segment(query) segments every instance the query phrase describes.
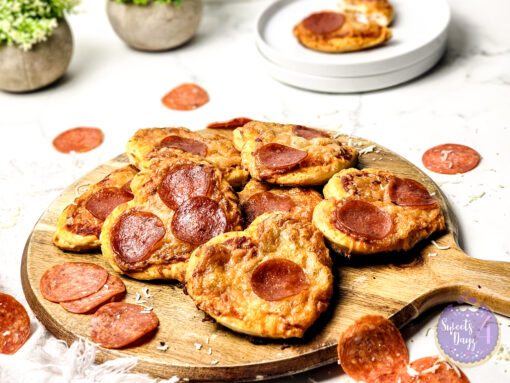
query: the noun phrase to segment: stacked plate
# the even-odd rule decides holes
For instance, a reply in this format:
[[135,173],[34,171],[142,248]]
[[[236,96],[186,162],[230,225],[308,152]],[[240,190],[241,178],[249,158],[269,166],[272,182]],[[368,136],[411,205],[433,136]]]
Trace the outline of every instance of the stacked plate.
[[313,12],[325,10],[338,10],[338,0],[279,0],[272,3],[260,16],[257,23],[257,48],[262,58],[262,62],[271,76],[284,83],[313,91],[337,93],[346,93],[370,91],[390,87],[410,80],[422,74],[435,65],[445,52],[450,15],[447,0],[408,1],[410,0],[390,0],[395,9],[395,18],[390,27],[393,33],[393,38],[382,46],[362,51],[338,54],[324,53],[308,49],[300,44],[292,33],[294,25]]

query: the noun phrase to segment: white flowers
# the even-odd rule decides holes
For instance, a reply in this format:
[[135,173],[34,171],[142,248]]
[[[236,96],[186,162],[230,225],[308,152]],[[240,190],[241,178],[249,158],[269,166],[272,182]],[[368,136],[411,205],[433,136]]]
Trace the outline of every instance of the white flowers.
[[64,13],[72,10],[81,0],[0,0],[0,45],[15,45],[26,51],[32,48],[33,45],[46,40],[51,34],[58,24],[58,18],[63,17]]

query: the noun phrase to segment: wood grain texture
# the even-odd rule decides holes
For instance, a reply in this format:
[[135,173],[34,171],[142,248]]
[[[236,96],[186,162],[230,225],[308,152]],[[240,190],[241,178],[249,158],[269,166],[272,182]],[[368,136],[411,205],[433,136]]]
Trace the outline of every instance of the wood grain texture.
[[[134,370],[162,378],[174,376],[200,381],[258,380],[293,374],[336,361],[336,345],[340,334],[355,319],[364,314],[380,314],[391,318],[400,327],[434,305],[454,301],[464,292],[476,298],[498,313],[510,316],[510,263],[483,261],[467,257],[456,245],[457,224],[444,196],[435,183],[411,163],[394,153],[376,144],[379,153],[368,153],[361,156],[358,167],[377,167],[390,170],[400,176],[418,180],[436,195],[446,216],[447,232],[432,237],[441,245],[451,246],[448,250],[439,250],[427,239],[409,252],[382,254],[348,259],[332,254],[334,260],[335,290],[330,309],[310,328],[303,339],[255,342],[248,337],[237,334],[215,323],[204,321],[204,314],[195,307],[191,299],[174,283],[165,281],[157,282],[145,282],[122,277],[127,289],[126,302],[134,302],[137,293],[147,286],[153,297],[147,300],[161,321],[157,333],[143,344],[121,350],[98,349],[97,358],[99,362],[118,357],[136,356],[140,359]],[[98,252],[81,254],[64,252],[53,246],[51,239],[57,218],[63,208],[75,198],[77,186],[95,183],[113,170],[126,164],[127,156],[120,155],[78,180],[60,195],[41,216],[27,242],[21,267],[22,284],[28,303],[41,322],[57,337],[70,343],[80,337],[88,338],[90,315],[69,314],[57,304],[44,300],[39,290],[39,280],[46,269],[55,264],[66,262],[94,262],[114,272]],[[360,142],[364,148],[375,143],[359,138],[351,138],[354,143]],[[165,353],[157,349],[161,341],[170,347]],[[193,343],[201,344],[202,348],[198,351]],[[214,130],[218,133],[230,135],[230,132]],[[428,253],[438,253],[434,258]],[[341,141],[349,138],[340,136]]]

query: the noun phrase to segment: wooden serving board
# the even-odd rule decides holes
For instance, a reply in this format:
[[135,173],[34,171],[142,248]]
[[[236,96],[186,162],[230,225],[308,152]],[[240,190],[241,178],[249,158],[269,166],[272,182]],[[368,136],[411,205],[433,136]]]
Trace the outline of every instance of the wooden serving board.
[[[382,254],[346,259],[331,253],[334,260],[335,289],[330,308],[308,331],[304,338],[284,341],[257,341],[231,331],[215,323],[204,320],[204,316],[177,284],[168,281],[146,282],[122,277],[128,291],[125,301],[134,303],[137,292],[142,293],[142,288],[147,286],[152,297],[148,302],[161,321],[157,333],[143,344],[121,350],[98,349],[97,358],[99,362],[120,357],[137,356],[139,361],[134,370],[162,378],[174,376],[202,381],[259,380],[294,374],[336,361],[336,346],[340,334],[354,319],[366,314],[380,314],[390,318],[400,327],[404,325],[432,306],[457,300],[463,292],[484,303],[496,312],[510,317],[510,263],[477,260],[464,254],[456,244],[457,226],[454,216],[442,192],[432,180],[416,167],[400,156],[370,141],[353,137],[353,143],[361,142],[363,148],[374,144],[379,151],[361,155],[358,168],[377,167],[390,170],[400,176],[416,179],[425,185],[430,192],[435,192],[446,218],[447,232],[432,237],[442,246],[451,246],[446,250],[438,250],[428,239],[407,253]],[[74,253],[64,252],[55,247],[51,240],[57,218],[61,212],[76,196],[77,187],[95,183],[113,170],[127,164],[127,155],[120,155],[75,182],[56,199],[43,214],[28,239],[22,260],[21,271],[23,287],[28,303],[40,321],[57,337],[71,343],[81,337],[88,338],[91,315],[70,314],[57,304],[44,300],[39,289],[39,282],[43,272],[53,265],[65,262],[94,262],[113,272],[100,253]],[[168,345],[168,351],[157,350],[161,341]],[[200,351],[195,347],[195,343],[202,345]],[[438,253],[432,258],[428,253]],[[341,141],[349,138],[340,136]]]

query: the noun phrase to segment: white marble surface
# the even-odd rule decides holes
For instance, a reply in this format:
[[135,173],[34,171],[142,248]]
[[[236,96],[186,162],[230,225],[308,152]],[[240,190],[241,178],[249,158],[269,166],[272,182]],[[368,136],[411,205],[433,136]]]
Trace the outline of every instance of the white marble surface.
[[[125,141],[138,128],[153,126],[184,126],[197,130],[212,121],[244,115],[258,119],[292,122],[334,129],[369,138],[406,157],[422,169],[421,156],[426,149],[439,143],[454,142],[469,145],[481,153],[482,161],[478,168],[464,175],[450,176],[426,172],[442,186],[460,221],[462,248],[473,257],[510,261],[509,215],[510,211],[510,105],[510,4],[509,0],[473,1],[451,0],[453,18],[447,54],[438,66],[424,76],[407,84],[383,91],[356,95],[332,95],[311,93],[283,85],[269,78],[260,67],[254,43],[255,18],[270,1],[205,1],[204,18],[196,38],[186,46],[171,52],[151,54],[130,50],[115,36],[108,23],[102,1],[84,0],[81,14],[69,18],[75,36],[75,52],[68,74],[57,84],[43,91],[20,95],[0,93],[0,183],[0,244],[0,290],[14,295],[26,305],[19,277],[20,260],[26,238],[37,219],[51,201],[73,180],[123,151]],[[70,156],[56,153],[50,142],[57,133],[75,126],[99,126],[105,133],[105,144],[90,153]],[[172,87],[186,81],[199,83],[210,93],[211,101],[204,107],[192,112],[177,112],[164,108],[158,100]],[[404,331],[412,359],[437,353],[432,337],[426,333],[435,323],[438,309],[408,325]],[[509,362],[493,359],[482,366],[464,370],[472,382],[501,382],[509,380]],[[294,376],[295,381],[348,381],[338,366],[329,366],[304,375]],[[510,344],[509,319],[498,316],[503,328],[503,343]],[[50,337],[31,314],[34,333],[46,339]],[[39,347],[40,343],[29,342],[25,347]],[[4,358],[0,360],[0,370],[8,360]]]

